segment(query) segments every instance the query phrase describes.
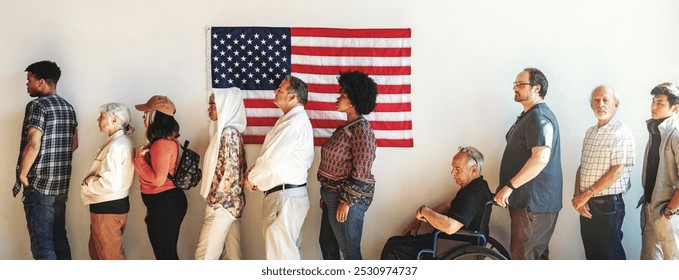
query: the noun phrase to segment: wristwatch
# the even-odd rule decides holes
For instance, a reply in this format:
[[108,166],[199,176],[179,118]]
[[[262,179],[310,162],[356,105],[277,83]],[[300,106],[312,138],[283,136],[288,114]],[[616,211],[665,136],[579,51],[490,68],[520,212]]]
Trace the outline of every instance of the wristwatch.
[[663,215],[669,218],[670,217],[677,214],[677,212],[676,210],[674,211],[670,209],[666,206],[665,206],[663,210]]
[[423,204],[424,205],[420,206],[416,212],[416,215],[422,216],[420,217],[422,218],[418,220],[423,221],[427,223],[428,223],[428,222],[424,216],[423,217],[422,210],[423,208],[427,207],[427,206]]

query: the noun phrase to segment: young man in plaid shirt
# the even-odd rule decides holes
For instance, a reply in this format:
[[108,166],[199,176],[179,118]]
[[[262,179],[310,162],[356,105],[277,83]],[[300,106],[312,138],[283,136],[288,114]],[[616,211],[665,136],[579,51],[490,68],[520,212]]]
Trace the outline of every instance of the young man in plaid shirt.
[[27,104],[23,123],[19,156],[16,169],[16,180],[13,190],[14,197],[23,189],[23,199],[33,258],[38,259],[71,259],[71,255],[65,227],[65,208],[70,182],[72,153],[77,147],[77,124],[75,111],[69,103],[57,94],[56,86],[61,74],[60,68],[52,61],[40,61],[27,66],[27,91],[34,99]]

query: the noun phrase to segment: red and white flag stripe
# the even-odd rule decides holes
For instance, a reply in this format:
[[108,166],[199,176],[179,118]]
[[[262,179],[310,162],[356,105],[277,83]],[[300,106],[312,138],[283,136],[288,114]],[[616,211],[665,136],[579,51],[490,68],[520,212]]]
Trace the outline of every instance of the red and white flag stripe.
[[[306,82],[309,88],[309,99],[305,108],[314,127],[315,145],[322,145],[338,126],[346,120],[346,115],[335,111],[335,102],[340,90],[337,80],[340,71],[359,70],[369,75],[378,85],[377,105],[373,113],[366,115],[374,130],[379,147],[413,147],[411,103],[411,29],[347,29],[325,28],[290,28],[290,73]],[[248,90],[243,92],[248,124],[245,134],[245,143],[262,143],[266,134],[282,114],[273,102],[273,91]]]

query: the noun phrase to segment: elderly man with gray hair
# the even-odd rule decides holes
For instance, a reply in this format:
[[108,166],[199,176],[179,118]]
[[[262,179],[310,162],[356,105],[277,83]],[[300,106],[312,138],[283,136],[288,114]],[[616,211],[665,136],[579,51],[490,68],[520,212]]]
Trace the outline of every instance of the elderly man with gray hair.
[[485,204],[493,199],[487,183],[481,174],[484,160],[483,156],[475,147],[459,147],[457,153],[453,156],[451,174],[456,182],[461,188],[450,203],[443,203],[433,208],[429,208],[425,205],[420,206],[415,213],[415,217],[403,231],[401,236],[391,237],[384,246],[380,259],[416,259],[419,251],[423,249],[431,249],[434,233],[416,235],[422,222],[428,223],[433,227],[450,235],[461,229],[466,229],[477,231],[489,227],[481,224]]
[[635,146],[631,130],[616,116],[619,100],[613,88],[605,86],[598,86],[591,93],[590,104],[598,123],[587,130],[583,143],[580,165],[577,170],[572,205],[580,214],[580,231],[587,260],[597,259],[624,260],[626,256],[622,243],[623,233],[621,229],[625,214],[625,205],[622,196],[630,187],[630,167],[635,165]]
[[265,246],[267,259],[301,259],[301,231],[310,205],[306,186],[308,169],[310,168],[314,158],[314,143],[312,127],[308,116],[304,108],[308,98],[308,89],[306,84],[298,78],[288,75],[274,92],[274,103],[283,113],[271,130],[267,133],[258,158],[253,166],[245,177],[245,187],[252,191],[260,190],[264,193],[263,210]]

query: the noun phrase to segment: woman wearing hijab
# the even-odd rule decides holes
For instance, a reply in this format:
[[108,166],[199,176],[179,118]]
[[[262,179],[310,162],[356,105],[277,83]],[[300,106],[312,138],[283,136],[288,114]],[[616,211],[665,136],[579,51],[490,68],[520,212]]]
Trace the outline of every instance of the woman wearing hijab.
[[[237,223],[242,214],[245,203],[245,197],[243,191],[244,175],[247,169],[242,133],[244,132],[246,125],[245,110],[241,91],[227,93],[221,92],[215,92],[209,97],[208,115],[211,121],[209,129],[210,142],[204,156],[200,193],[207,201],[203,225],[196,250],[196,259],[217,260],[222,255],[223,249],[240,251],[239,245],[231,245],[225,246],[231,227]],[[239,252],[227,252],[228,255],[240,255]]]

